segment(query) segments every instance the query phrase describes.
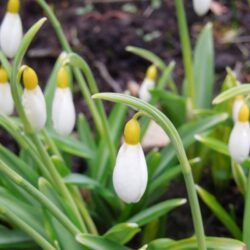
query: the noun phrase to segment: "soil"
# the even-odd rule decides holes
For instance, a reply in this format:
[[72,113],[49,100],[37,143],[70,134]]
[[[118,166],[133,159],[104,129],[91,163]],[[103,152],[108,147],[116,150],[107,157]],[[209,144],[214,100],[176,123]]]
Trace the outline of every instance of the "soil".
[[[138,82],[142,81],[146,69],[149,63],[132,54],[125,51],[126,46],[131,45],[149,49],[168,62],[175,60],[177,64],[174,73],[174,79],[180,87],[183,77],[183,70],[180,45],[176,18],[175,13],[174,1],[166,0],[159,1],[162,7],[155,9],[150,4],[157,1],[124,0],[119,1],[109,0],[87,0],[83,1],[75,0],[69,1],[65,0],[59,1],[48,1],[55,11],[62,25],[68,40],[74,50],[86,59],[94,73],[97,80],[100,91],[113,91],[107,73],[116,84],[117,89],[125,90],[128,82],[132,80]],[[225,67],[229,66],[236,70],[238,78],[243,82],[250,82],[250,12],[246,0],[228,1],[218,1],[227,8],[227,12],[219,16],[211,12],[204,17],[198,17],[194,12],[190,1],[185,1],[189,27],[191,34],[192,46],[202,27],[208,22],[212,22],[214,26],[216,85],[216,90],[220,87],[225,75]],[[56,59],[61,52],[61,48],[49,22],[47,22],[33,42],[25,58],[25,62],[37,70],[41,84],[45,85]],[[174,211],[168,219],[168,236],[174,238],[190,237],[193,231],[189,213],[186,212],[189,207],[185,206]],[[233,203],[238,214],[242,214],[243,202],[241,196],[233,185],[229,185],[227,189],[221,191],[215,190],[211,182],[209,171],[203,177],[202,185],[217,196],[227,209]],[[36,21],[45,15],[34,0],[23,0],[21,14],[25,31]],[[228,232],[216,219],[206,207],[202,205],[202,209],[205,220],[206,233],[209,235],[230,236]],[[168,189],[167,197],[185,197],[185,189],[181,180],[175,180]],[[19,150],[16,145],[4,131],[0,130],[0,142],[15,151]],[[77,94],[76,101],[77,110],[89,114],[83,99]],[[239,32],[236,39],[231,38],[226,44],[223,40],[234,32]],[[5,3],[0,6],[0,13],[3,17]]]

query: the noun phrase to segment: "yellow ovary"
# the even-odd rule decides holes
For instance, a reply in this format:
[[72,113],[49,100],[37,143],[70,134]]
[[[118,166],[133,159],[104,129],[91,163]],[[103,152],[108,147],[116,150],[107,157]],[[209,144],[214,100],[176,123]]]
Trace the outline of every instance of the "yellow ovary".
[[4,68],[0,68],[0,84],[4,84],[8,82],[8,76],[6,70]]
[[243,104],[240,109],[238,119],[240,122],[247,122],[249,119],[249,109],[247,105],[245,104]]
[[157,69],[155,65],[150,65],[152,66],[148,67],[146,74],[146,77],[151,80],[156,80],[157,76]]
[[38,84],[38,78],[36,73],[32,68],[28,67],[24,69],[22,77],[23,83],[26,89],[28,90],[32,90],[36,88]]
[[18,13],[20,9],[20,1],[18,0],[9,0],[7,6],[7,12],[12,13]]
[[124,129],[124,139],[127,144],[134,145],[138,144],[140,140],[140,126],[137,120],[133,118],[127,122]]
[[70,79],[69,74],[66,67],[64,66],[58,71],[57,78],[57,86],[60,88],[65,88],[69,87],[69,83]]

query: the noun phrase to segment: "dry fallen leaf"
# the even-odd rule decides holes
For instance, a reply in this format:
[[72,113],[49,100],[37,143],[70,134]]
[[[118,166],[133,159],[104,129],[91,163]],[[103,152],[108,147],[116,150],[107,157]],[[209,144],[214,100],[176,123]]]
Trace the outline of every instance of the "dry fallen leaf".
[[218,16],[219,16],[227,12],[228,10],[228,8],[220,3],[218,2],[212,1],[210,8],[213,13]]

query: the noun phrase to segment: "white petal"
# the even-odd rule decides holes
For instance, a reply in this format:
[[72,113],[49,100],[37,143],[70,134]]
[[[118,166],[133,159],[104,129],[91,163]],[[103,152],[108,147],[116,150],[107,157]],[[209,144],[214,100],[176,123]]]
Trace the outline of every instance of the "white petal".
[[129,203],[134,203],[138,202],[143,195],[146,189],[148,176],[146,163],[144,154],[142,148],[140,144],[134,145],[129,145],[124,143],[119,150],[113,174],[113,182],[114,188],[117,194],[124,202]]
[[242,99],[240,100],[235,100],[233,104],[232,111],[233,118],[234,122],[237,122],[238,120],[239,112],[242,105],[243,103],[244,105],[244,100]]
[[28,120],[33,128],[33,129],[38,130],[42,129],[44,127],[47,118],[46,107],[44,96],[39,86],[38,85],[35,89],[31,90],[24,89],[24,91],[22,99],[22,103],[24,107],[24,110]]
[[2,49],[4,53],[7,57],[12,58],[14,57],[21,42],[23,34],[22,23],[19,14],[7,13],[6,14],[3,20],[0,30],[0,44]]
[[3,83],[5,84],[0,83],[0,114],[11,115],[13,113],[14,107],[14,102],[12,97],[11,90],[9,83]]
[[211,5],[212,0],[193,0],[193,6],[195,11],[197,15],[201,16],[206,14],[208,12]]
[[52,107],[52,116],[53,126],[56,131],[60,134],[63,135],[67,135],[71,133],[74,127],[76,118],[74,105],[71,90],[68,88],[57,88],[55,92],[55,94]]
[[147,102],[149,102],[151,99],[151,95],[149,91],[149,90],[153,89],[155,85],[155,81],[151,80],[147,78],[145,78],[140,88],[139,93],[139,98]]
[[245,160],[248,156],[250,149],[250,130],[249,123],[247,122],[237,122],[231,132],[229,140],[229,151],[231,156],[236,162],[240,163]]

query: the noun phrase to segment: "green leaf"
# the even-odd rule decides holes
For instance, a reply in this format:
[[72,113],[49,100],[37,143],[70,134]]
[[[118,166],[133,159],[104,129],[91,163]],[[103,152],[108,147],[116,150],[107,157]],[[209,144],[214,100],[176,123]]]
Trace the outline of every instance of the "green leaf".
[[230,156],[227,144],[215,138],[208,137],[200,135],[195,135],[195,139],[203,144],[207,146],[211,149],[215,150],[215,151],[227,156]]
[[214,77],[214,50],[213,39],[212,24],[208,23],[204,28],[198,38],[197,44],[194,51],[194,75],[195,101],[198,108],[206,108],[210,107],[211,102],[213,93]]
[[186,119],[186,99],[180,96],[164,90],[156,90],[156,89],[151,91],[153,96],[154,97],[158,99],[162,108],[163,113],[169,118],[176,127],[178,127],[184,123]]
[[[228,114],[224,113],[220,113],[222,114],[218,114],[203,118],[185,124],[178,129],[178,131],[180,135],[185,148],[186,148],[196,141],[195,140],[194,136],[197,134],[201,133],[210,129],[214,127],[228,118]],[[176,159],[176,154],[174,149],[172,145],[171,144],[167,146],[161,151],[161,153],[162,157],[159,165],[154,175],[154,177],[159,176],[165,171],[167,167],[170,163],[175,163],[172,161]]]
[[233,161],[232,162],[232,171],[233,177],[237,186],[242,194],[245,195],[247,191],[247,178],[241,166],[237,163]]
[[140,48],[131,46],[127,46],[129,47],[126,47],[126,51],[130,52],[139,56],[147,60],[158,67],[163,71],[167,67],[163,60],[155,54],[150,51],[149,51],[145,49]]
[[233,98],[239,95],[246,95],[250,94],[250,84],[242,84],[242,85],[231,88],[225,91],[220,94],[213,100],[213,104],[218,104]]
[[117,243],[114,241],[103,238],[103,237],[86,234],[78,234],[76,237],[76,239],[79,243],[88,248],[91,250],[133,250],[129,248],[121,245]]
[[[175,241],[168,239],[160,239],[153,241],[147,245],[147,246],[146,250],[177,250],[197,250],[197,243],[196,239],[194,237],[190,238],[177,241]],[[244,250],[246,245],[242,242],[237,240],[225,238],[213,237],[206,237],[206,243],[208,250]]]
[[140,229],[137,224],[133,223],[121,223],[123,224],[118,224],[113,227],[106,232],[103,236],[104,238],[112,240],[121,244],[125,244],[131,240],[139,231],[140,233]]
[[59,149],[70,154],[84,158],[88,158],[87,159],[95,157],[93,152],[88,146],[83,143],[78,141],[79,140],[74,139],[71,137],[67,137],[61,136],[56,133],[52,131],[48,131],[49,136],[52,138]]
[[137,223],[140,226],[142,226],[155,219],[167,213],[175,208],[180,206],[186,203],[186,199],[174,199],[166,201],[165,201],[146,209],[145,209],[132,217],[128,221],[133,223]]
[[242,239],[242,233],[236,223],[226,210],[223,207],[214,196],[202,188],[197,185],[196,188],[198,193],[200,197],[203,201],[211,210],[214,214],[225,226],[232,234],[235,238],[240,239]]
[[2,226],[0,226],[0,249],[22,249],[32,247],[34,247],[34,243],[32,240],[32,239],[22,232],[18,230],[11,230],[6,228]]
[[2,51],[1,49],[0,51],[0,60],[1,64],[3,67],[7,72],[8,77],[10,78],[11,72],[11,65],[6,57]]

